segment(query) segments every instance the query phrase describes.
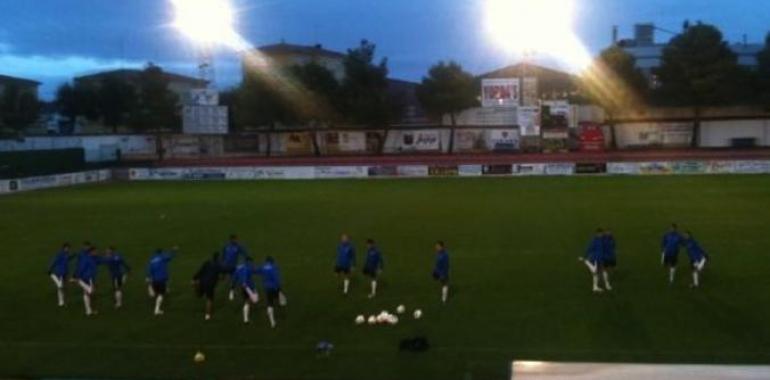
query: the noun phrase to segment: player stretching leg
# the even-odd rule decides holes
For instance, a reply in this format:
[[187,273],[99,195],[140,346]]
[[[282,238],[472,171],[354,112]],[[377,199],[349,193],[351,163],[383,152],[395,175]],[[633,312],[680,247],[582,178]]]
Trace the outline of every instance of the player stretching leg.
[[604,233],[603,238],[603,248],[602,252],[603,254],[601,262],[601,266],[603,278],[606,290],[612,290],[609,279],[609,272],[613,270],[617,265],[616,248],[616,243],[613,234],[608,228]]
[[173,247],[171,252],[165,252],[161,249],[157,249],[151,257],[148,264],[147,271],[147,282],[151,285],[152,293],[155,299],[154,315],[159,316],[163,314],[162,305],[167,289],[167,284],[169,279],[168,266],[169,262],[173,259],[179,247]]
[[120,253],[116,252],[114,247],[110,246],[105,252],[106,253],[105,262],[107,263],[111,277],[114,294],[114,306],[116,309],[122,307],[123,295],[122,289],[125,282],[130,271],[130,268]]
[[238,236],[234,234],[229,237],[229,242],[223,247],[221,259],[222,259],[221,268],[222,273],[230,278],[231,284],[228,295],[228,299],[232,302],[235,298],[235,290],[236,282],[234,278],[234,273],[235,269],[238,265],[241,255],[245,259],[249,257],[244,247],[239,243]]
[[376,246],[373,239],[367,239],[367,252],[365,264],[363,270],[364,275],[370,277],[371,281],[371,292],[368,297],[372,298],[376,296],[378,276],[384,268],[384,263],[382,254]]
[[274,311],[276,303],[281,306],[286,306],[287,300],[285,295],[282,290],[280,272],[273,258],[268,256],[263,265],[258,268],[257,272],[262,278],[263,287],[265,290],[267,298],[267,315],[271,328],[276,328],[276,323]]
[[95,283],[97,275],[97,267],[104,262],[101,258],[96,255],[96,249],[92,246],[90,246],[87,254],[80,258],[80,267],[76,274],[78,284],[83,291],[83,297],[86,317],[97,314],[97,311],[92,308],[92,297],[95,291]]
[[595,235],[586,251],[585,256],[577,258],[587,266],[592,276],[592,291],[596,293],[602,292],[604,290],[599,287],[599,272],[601,269],[601,261],[603,257],[603,230],[598,228]]
[[436,254],[435,265],[432,274],[433,278],[441,284],[441,299],[442,303],[446,303],[448,298],[449,286],[449,256],[443,241],[437,241],[434,247]]
[[339,276],[343,276],[343,294],[348,294],[350,282],[350,275],[355,264],[355,250],[347,234],[341,234],[340,242],[337,248],[337,257],[334,272]]
[[50,265],[48,270],[48,274],[56,286],[57,294],[58,306],[62,307],[65,306],[65,301],[64,284],[68,275],[69,263],[73,256],[70,253],[70,247],[69,243],[64,243],[59,251],[55,256]]
[[255,274],[255,270],[253,262],[251,258],[246,258],[245,263],[239,264],[234,273],[234,282],[241,290],[244,298],[243,313],[243,319],[244,323],[249,323],[250,309],[250,305],[256,305],[259,299],[258,293],[256,287],[253,277]]
[[219,278],[220,274],[219,253],[214,251],[212,258],[203,263],[201,267],[193,278],[193,284],[196,288],[197,297],[205,297],[205,320],[210,320],[213,312],[213,304],[215,291]]
[[683,237],[683,244],[685,245],[692,267],[692,282],[691,287],[696,288],[700,286],[699,278],[701,273],[705,267],[708,257],[707,253],[703,250],[698,242],[694,239],[688,230]]
[[674,281],[680,247],[682,243],[682,238],[679,232],[676,224],[672,224],[668,232],[664,234],[661,244],[662,253],[661,254],[661,264],[669,268],[669,284],[673,284]]

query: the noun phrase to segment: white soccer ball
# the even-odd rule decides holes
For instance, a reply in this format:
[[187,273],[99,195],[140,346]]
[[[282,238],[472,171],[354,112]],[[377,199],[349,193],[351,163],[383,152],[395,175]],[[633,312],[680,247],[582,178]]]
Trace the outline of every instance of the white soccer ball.
[[377,318],[373,315],[369,316],[369,317],[367,321],[369,325],[373,325],[377,323]]
[[403,314],[404,313],[406,309],[404,305],[402,305],[404,304],[400,305],[396,308],[396,312],[399,314]]
[[416,309],[413,314],[413,317],[416,319],[420,319],[422,316],[422,311],[420,309]]
[[360,325],[365,323],[366,321],[366,317],[365,319],[364,315],[358,315],[355,319],[355,324]]
[[384,311],[377,315],[376,317],[376,321],[379,323],[386,323],[388,320],[390,314],[385,311]]
[[387,322],[388,323],[392,325],[394,325],[398,323],[399,319],[396,315],[389,315]]
[[194,362],[197,363],[201,363],[205,361],[205,355],[201,352],[199,351],[195,353],[194,358]]

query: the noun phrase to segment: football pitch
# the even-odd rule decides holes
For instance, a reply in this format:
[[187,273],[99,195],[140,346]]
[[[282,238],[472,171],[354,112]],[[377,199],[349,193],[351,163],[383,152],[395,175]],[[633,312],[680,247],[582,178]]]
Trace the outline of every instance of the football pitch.
[[[601,177],[251,182],[118,183],[42,191],[0,197],[0,234],[2,257],[0,273],[0,377],[134,378],[365,379],[508,379],[511,360],[547,360],[596,362],[770,364],[770,176],[655,177]],[[260,302],[249,325],[242,324],[240,302],[228,302],[224,285],[220,284],[213,321],[203,322],[202,302],[194,296],[189,280],[202,261],[222,247],[230,233],[236,233],[256,260],[272,254],[281,268],[289,305],[278,312],[278,328],[270,329]],[[45,271],[60,243],[70,241],[76,249],[84,239],[92,241],[99,249],[114,243],[132,266],[122,310],[113,310],[106,268],[100,268],[96,299],[99,316],[85,318],[79,288],[67,287],[68,307],[57,308],[54,288]],[[360,265],[366,237],[376,238],[386,260],[376,299],[367,299],[368,284],[357,268],[350,295],[342,296],[339,281],[332,272],[339,233],[348,232],[354,240]],[[682,254],[676,284],[668,286],[666,271],[660,265],[660,237],[672,221],[691,231],[712,257],[699,290],[690,290],[686,255]],[[613,277],[614,290],[609,294],[592,295],[589,273],[578,261],[597,226],[612,228],[617,240],[619,266]],[[163,317],[153,317],[144,282],[145,263],[153,249],[178,244],[181,250],[172,264],[170,290]],[[441,306],[439,286],[431,278],[434,241],[445,240],[451,257],[452,288],[448,304]],[[393,311],[398,303],[423,310],[422,320],[404,316],[396,326],[355,326],[355,315]],[[425,335],[432,346],[424,353],[398,352],[400,339]],[[317,356],[314,345],[325,339],[336,346],[329,356]],[[192,359],[197,349],[206,354],[205,364],[195,364]]]

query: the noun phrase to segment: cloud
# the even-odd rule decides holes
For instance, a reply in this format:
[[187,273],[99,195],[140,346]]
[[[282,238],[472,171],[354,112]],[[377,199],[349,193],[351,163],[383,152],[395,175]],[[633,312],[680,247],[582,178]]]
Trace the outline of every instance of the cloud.
[[0,66],[5,74],[19,76],[31,79],[36,79],[36,77],[42,75],[48,77],[70,77],[88,72],[123,67],[141,67],[145,64],[144,62],[113,59],[101,59],[90,57],[73,55],[67,56],[60,56],[20,55],[3,53],[3,45],[0,43]]

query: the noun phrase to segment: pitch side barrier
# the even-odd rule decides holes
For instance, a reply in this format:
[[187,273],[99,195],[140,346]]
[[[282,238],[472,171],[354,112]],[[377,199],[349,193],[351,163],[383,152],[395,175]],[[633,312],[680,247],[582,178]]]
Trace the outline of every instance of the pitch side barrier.
[[748,160],[744,161],[671,161],[637,162],[581,163],[529,163],[482,165],[416,165],[348,166],[285,166],[263,167],[197,167],[143,168],[129,169],[128,179],[140,181],[149,180],[298,180],[323,179],[403,178],[513,176],[544,176],[599,175],[670,175],[723,174],[770,174],[770,160]]
[[483,165],[383,165],[368,166],[360,165],[336,166],[266,166],[244,167],[191,167],[141,168],[88,171],[14,179],[0,180],[0,195],[18,192],[116,180],[148,181],[171,180],[287,180],[398,178],[466,177],[570,176],[575,175],[681,175],[734,174],[770,174],[770,160],[721,160],[717,161],[666,161],[644,162],[576,163],[526,163]]

